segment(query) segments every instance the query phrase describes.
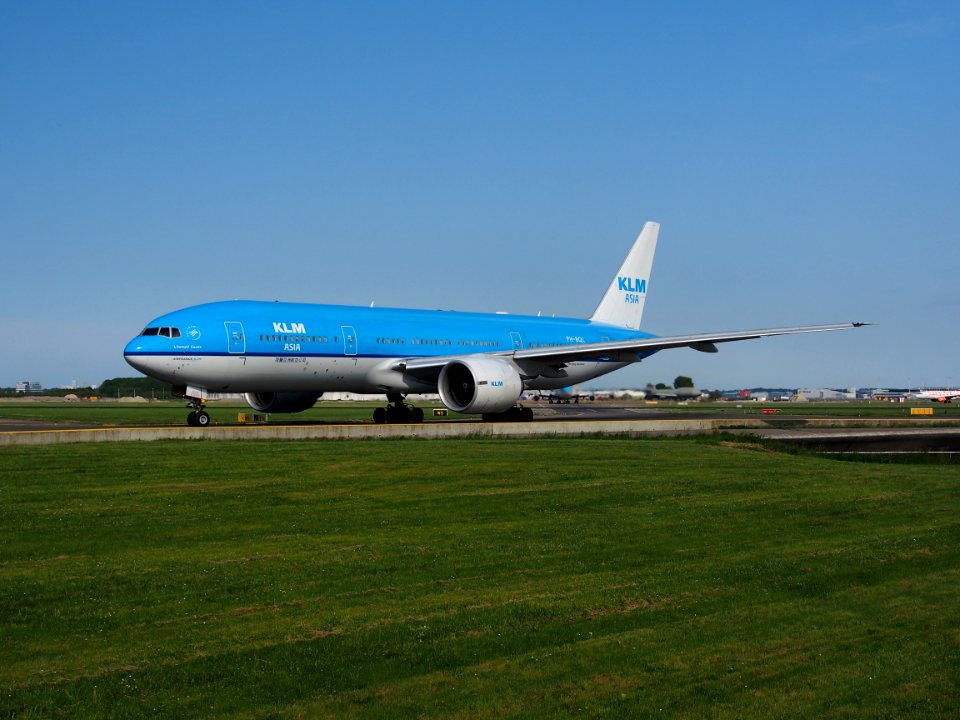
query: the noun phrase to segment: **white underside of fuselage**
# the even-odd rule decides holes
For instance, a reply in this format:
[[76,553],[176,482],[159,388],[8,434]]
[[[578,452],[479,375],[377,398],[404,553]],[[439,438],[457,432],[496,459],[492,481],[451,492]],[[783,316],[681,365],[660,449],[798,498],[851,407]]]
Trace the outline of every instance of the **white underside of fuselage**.
[[[431,393],[437,391],[436,383],[426,382],[393,368],[398,358],[372,358],[348,356],[337,357],[216,355],[185,355],[181,356],[139,355],[127,360],[143,373],[174,385],[198,386],[215,393],[277,392],[345,392],[377,394],[387,392],[410,393]],[[531,390],[559,389],[587,381],[625,367],[629,363],[609,362],[570,362],[563,370],[560,377],[537,377],[524,380],[524,388]]]

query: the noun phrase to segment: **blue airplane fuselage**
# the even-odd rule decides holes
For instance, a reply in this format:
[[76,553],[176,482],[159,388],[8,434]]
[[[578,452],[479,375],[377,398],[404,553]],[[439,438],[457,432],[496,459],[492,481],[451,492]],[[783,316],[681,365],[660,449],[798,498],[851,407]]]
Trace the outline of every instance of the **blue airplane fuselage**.
[[[434,392],[436,384],[391,369],[398,359],[495,354],[507,358],[517,349],[546,348],[653,337],[648,333],[582,319],[480,313],[236,300],[187,307],[155,318],[123,351],[128,362],[145,373],[176,385],[198,385],[215,392],[295,391]],[[600,354],[597,358],[569,363],[562,376],[529,378],[524,383],[525,388],[544,389],[561,388],[623,367]],[[638,360],[653,353],[638,353]]]

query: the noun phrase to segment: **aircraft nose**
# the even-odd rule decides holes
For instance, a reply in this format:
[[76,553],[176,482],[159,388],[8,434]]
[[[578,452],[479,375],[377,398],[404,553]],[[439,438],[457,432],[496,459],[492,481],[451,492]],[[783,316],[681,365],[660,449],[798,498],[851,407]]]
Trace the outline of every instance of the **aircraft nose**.
[[144,350],[142,338],[139,336],[128,342],[124,349],[124,358],[128,364],[139,371],[144,372],[146,366],[145,357],[141,355]]
[[142,350],[141,336],[137,336],[128,342],[125,347],[123,352],[125,356],[132,353]]

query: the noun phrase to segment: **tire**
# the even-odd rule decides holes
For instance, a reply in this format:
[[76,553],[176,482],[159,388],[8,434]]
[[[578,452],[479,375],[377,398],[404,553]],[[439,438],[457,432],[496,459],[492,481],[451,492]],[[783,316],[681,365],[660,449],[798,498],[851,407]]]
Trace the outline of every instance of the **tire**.
[[379,407],[374,410],[373,415],[373,421],[377,424],[384,424],[387,420],[387,413],[385,408]]
[[209,414],[205,412],[201,412],[196,415],[196,424],[201,427],[205,427],[209,425],[211,421]]

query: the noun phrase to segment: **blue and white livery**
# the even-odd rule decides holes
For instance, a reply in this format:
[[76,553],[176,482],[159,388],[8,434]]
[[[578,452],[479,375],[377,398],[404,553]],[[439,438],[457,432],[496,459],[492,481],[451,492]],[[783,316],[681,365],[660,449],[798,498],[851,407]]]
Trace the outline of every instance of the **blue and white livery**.
[[609,373],[667,348],[688,347],[705,352],[717,352],[716,344],[776,335],[849,329],[865,323],[851,323],[663,337],[639,331],[659,229],[658,223],[647,222],[590,319],[251,301],[214,302],[175,311],[154,319],[123,351],[127,362],[142,373],[173,385],[175,392],[191,399],[190,425],[205,425],[210,421],[201,404],[209,393],[244,393],[250,406],[261,412],[298,412],[310,408],[325,391],[386,394],[391,404],[373,413],[377,422],[419,422],[423,412],[403,402],[409,393],[438,393],[445,406],[456,412],[481,414],[486,419],[531,419],[532,412],[517,405],[523,391],[565,388]]

